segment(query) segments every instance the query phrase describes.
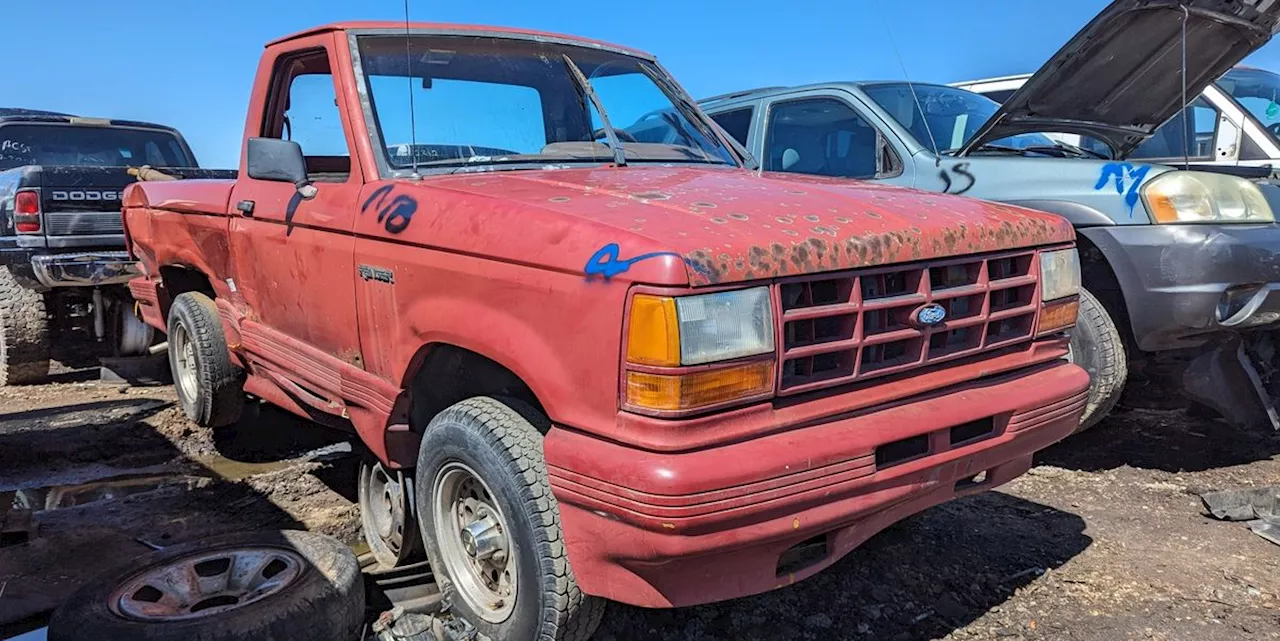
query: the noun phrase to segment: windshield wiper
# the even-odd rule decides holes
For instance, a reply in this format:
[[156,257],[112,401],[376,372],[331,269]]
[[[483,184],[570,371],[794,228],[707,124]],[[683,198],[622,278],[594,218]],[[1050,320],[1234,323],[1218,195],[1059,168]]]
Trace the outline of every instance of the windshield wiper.
[[1031,151],[1044,152],[1048,150],[1055,150],[1079,157],[1090,157],[1098,159],[1111,159],[1106,155],[1092,150],[1061,142],[1055,142],[1054,146],[1049,147],[1043,146],[1032,146],[1025,148]]
[[608,141],[613,150],[615,164],[619,166],[626,166],[625,152],[615,130],[610,122],[601,100],[589,81],[580,69],[567,54],[562,54],[562,58],[583,95],[590,100],[595,107],[599,116]]

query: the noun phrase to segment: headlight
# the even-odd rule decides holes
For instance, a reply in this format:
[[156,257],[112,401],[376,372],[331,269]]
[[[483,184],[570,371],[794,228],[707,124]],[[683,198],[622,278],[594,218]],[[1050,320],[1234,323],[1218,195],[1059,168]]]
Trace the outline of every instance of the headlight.
[[1178,170],[1167,172],[1148,182],[1142,189],[1143,198],[1153,218],[1160,223],[1191,222],[1271,222],[1275,220],[1272,210],[1257,185],[1244,178],[1216,173]]
[[692,296],[668,297],[639,294],[633,298],[627,354],[630,363],[673,367],[702,364],[773,352],[774,346],[772,311],[768,287],[758,287],[750,289]]
[[1052,251],[1048,251],[1040,253],[1041,291],[1041,300],[1046,302],[1078,294],[1081,286],[1081,274],[1078,253],[1075,248]]
[[[625,402],[629,408],[658,414],[685,412],[769,394],[773,388],[774,360],[756,360],[728,365],[713,365],[724,361],[774,353],[774,328],[770,291],[766,286],[748,289],[690,296],[672,297],[638,294],[632,298],[626,349],[627,364]],[[712,364],[711,368],[683,369],[692,366]]]

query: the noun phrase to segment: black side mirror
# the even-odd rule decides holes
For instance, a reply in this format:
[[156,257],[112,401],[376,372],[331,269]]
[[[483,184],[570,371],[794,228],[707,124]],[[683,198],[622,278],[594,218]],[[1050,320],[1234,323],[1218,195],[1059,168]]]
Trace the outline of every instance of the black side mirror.
[[304,199],[313,198],[316,194],[316,189],[307,176],[306,161],[299,144],[293,141],[270,138],[250,138],[247,142],[247,168],[250,179],[292,183]]

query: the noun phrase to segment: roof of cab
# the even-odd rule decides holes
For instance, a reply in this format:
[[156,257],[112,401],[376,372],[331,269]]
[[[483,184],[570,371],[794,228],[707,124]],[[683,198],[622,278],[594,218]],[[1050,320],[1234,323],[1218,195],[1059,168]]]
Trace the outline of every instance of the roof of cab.
[[513,37],[552,40],[614,50],[646,58],[653,59],[653,55],[641,50],[598,40],[557,33],[507,27],[466,24],[393,21],[345,21],[318,26],[273,40],[265,46],[269,47],[296,39],[314,35],[336,31],[371,30],[394,30],[402,32],[406,30],[419,33],[435,33],[445,35],[483,35],[499,37]]
[[[774,86],[738,91],[702,98],[697,101],[700,105],[708,106],[720,103],[732,103],[745,102],[779,94],[788,94],[817,89],[823,89],[839,87],[855,87],[859,88],[891,84],[909,84],[904,80],[863,80],[859,81],[831,81],[792,86]],[[916,86],[946,86],[937,83],[913,81],[909,83]]]
[[151,122],[128,120],[83,117],[64,113],[32,109],[0,107],[0,124],[11,123],[46,123],[112,127],[123,127],[161,130],[177,134],[177,130],[170,126]]

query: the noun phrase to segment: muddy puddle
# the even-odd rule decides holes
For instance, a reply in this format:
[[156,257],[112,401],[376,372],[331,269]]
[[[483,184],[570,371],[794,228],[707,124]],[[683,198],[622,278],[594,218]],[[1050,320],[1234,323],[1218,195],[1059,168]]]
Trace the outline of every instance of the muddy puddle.
[[117,500],[137,495],[172,490],[188,490],[206,486],[217,481],[236,482],[255,476],[279,471],[310,462],[339,459],[352,454],[350,443],[340,443],[308,452],[300,456],[278,461],[256,462],[239,461],[220,456],[198,457],[184,463],[182,471],[165,471],[165,466],[160,466],[107,473],[99,468],[98,475],[87,479],[82,475],[71,474],[70,478],[76,478],[75,482],[64,482],[36,487],[0,488],[15,492],[12,507],[37,512],[81,506],[106,501]]

